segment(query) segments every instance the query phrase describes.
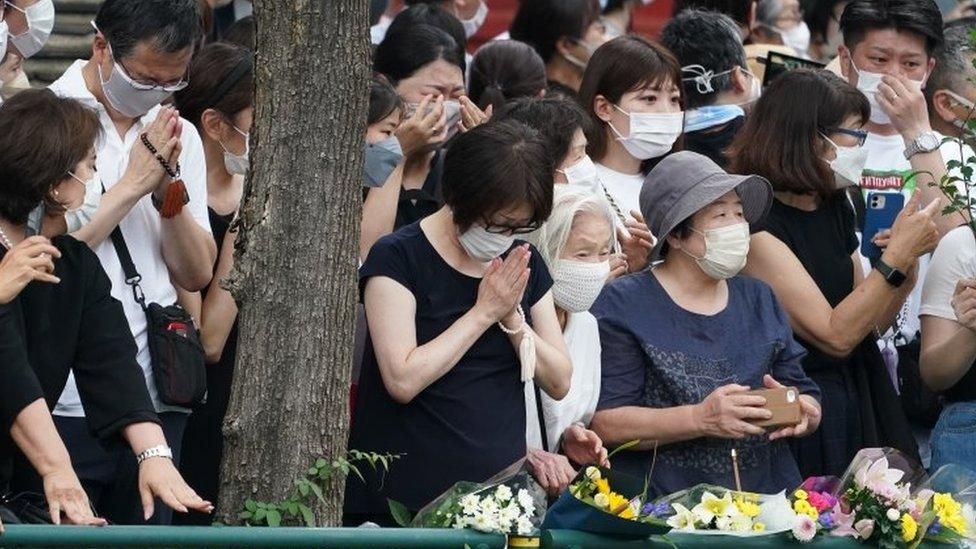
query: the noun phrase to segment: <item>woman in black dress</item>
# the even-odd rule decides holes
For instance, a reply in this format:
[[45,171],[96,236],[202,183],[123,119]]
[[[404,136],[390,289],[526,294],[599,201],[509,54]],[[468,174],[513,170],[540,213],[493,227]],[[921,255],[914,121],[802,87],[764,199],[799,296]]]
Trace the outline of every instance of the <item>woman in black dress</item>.
[[[366,485],[351,477],[346,487],[344,523],[355,525],[367,520],[392,525],[386,498],[400,501],[414,512],[455,483],[462,480],[479,482],[526,456],[524,381],[531,379],[557,401],[567,393],[572,370],[554,308],[549,273],[539,255],[516,237],[541,225],[552,209],[554,162],[539,133],[516,121],[487,123],[459,136],[446,155],[444,170],[444,208],[420,222],[411,224],[377,241],[359,272],[369,331],[349,447],[362,451],[401,454],[384,477],[364,469]],[[534,343],[535,353],[526,351]]]
[[[207,169],[208,209],[210,222],[219,253],[212,282],[200,293],[181,293],[181,301],[199,323],[200,336],[207,360],[207,402],[195,409],[188,420],[184,434],[180,468],[186,477],[206,499],[216,502],[223,445],[222,424],[228,406],[235,364],[237,341],[237,306],[230,292],[220,286],[220,280],[228,276],[233,265],[233,245],[236,232],[229,230],[241,201],[245,173],[249,165],[248,138],[253,116],[253,80],[252,51],[227,43],[219,42],[203,47],[190,66],[187,87],[175,94],[175,102],[182,115],[196,126],[203,142]],[[174,517],[174,524],[210,525],[210,516],[194,513]]]
[[803,476],[841,474],[860,447],[891,446],[917,457],[917,448],[877,346],[875,332],[889,327],[914,285],[917,257],[932,250],[937,240],[931,209],[919,213],[913,199],[892,227],[892,236],[880,262],[907,275],[908,279],[899,285],[876,268],[865,274],[861,266],[853,211],[845,191],[858,182],[867,154],[859,149],[867,135],[861,128],[871,111],[865,97],[843,80],[828,72],[796,71],[777,79],[764,93],[750,119],[733,144],[730,154],[733,172],[759,174],[770,180],[776,192],[773,206],[762,231],[754,235],[745,273],[769,283],[790,317],[797,339],[810,353],[802,364],[808,375],[821,386],[823,417],[819,432],[794,443],[793,450]]
[[[0,106],[0,366],[0,496],[6,495],[9,483],[16,479],[17,491],[44,491],[55,521],[60,518],[58,508],[67,521],[90,524],[105,523],[92,518],[84,495],[76,497],[81,486],[49,414],[64,388],[70,371],[74,372],[91,431],[107,444],[128,443],[139,462],[139,490],[147,520],[154,512],[154,495],[171,507],[186,513],[187,507],[209,513],[213,507],[190,490],[174,466],[136,358],[136,347],[120,303],[111,297],[111,284],[93,251],[70,235],[55,236],[48,245],[44,236],[27,237],[29,213],[41,204],[49,217],[77,211],[85,200],[86,186],[98,184],[94,166],[94,145],[101,131],[96,112],[73,100],[60,98],[47,90],[28,90]],[[13,479],[8,467],[17,445],[28,462]],[[143,165],[140,157],[132,164]]]

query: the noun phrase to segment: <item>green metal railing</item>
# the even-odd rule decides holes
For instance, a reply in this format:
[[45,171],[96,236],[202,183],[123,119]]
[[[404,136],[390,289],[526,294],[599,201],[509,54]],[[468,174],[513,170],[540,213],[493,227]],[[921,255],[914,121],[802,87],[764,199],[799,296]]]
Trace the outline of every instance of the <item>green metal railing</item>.
[[[432,529],[212,527],[147,527],[131,526],[89,527],[22,525],[6,525],[7,532],[0,536],[0,548],[66,547],[83,548],[258,548],[385,549],[444,549],[502,549],[507,546],[505,536],[484,534],[468,530]],[[711,549],[717,547],[730,547],[768,549],[802,547],[783,534],[749,539],[672,533],[665,538],[640,539],[617,539],[568,530],[547,530],[542,533],[540,541],[542,549]],[[853,539],[822,536],[804,547],[820,549],[858,549],[863,547]],[[921,544],[925,549],[945,549],[945,545]]]

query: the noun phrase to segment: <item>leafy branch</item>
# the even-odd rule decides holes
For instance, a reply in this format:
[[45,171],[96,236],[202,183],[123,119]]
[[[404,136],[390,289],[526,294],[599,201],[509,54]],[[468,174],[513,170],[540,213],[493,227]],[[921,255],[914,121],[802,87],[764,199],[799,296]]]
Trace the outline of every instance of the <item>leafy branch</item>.
[[330,489],[333,480],[341,476],[347,478],[351,472],[361,481],[366,482],[360,467],[367,464],[374,472],[381,472],[383,476],[388,472],[393,461],[401,457],[397,454],[381,454],[361,451],[353,449],[343,456],[330,461],[321,457],[299,478],[294,481],[295,487],[288,497],[280,501],[271,503],[249,499],[245,500],[244,509],[238,513],[238,518],[250,526],[265,526],[276,527],[284,525],[316,527],[315,516],[312,508],[316,499],[325,505],[325,491]]

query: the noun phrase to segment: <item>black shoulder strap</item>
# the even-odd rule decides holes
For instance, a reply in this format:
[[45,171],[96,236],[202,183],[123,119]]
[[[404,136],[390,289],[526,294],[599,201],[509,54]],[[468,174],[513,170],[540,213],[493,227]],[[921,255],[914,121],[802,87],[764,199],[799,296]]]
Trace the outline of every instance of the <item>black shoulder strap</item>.
[[123,235],[120,226],[116,226],[111,233],[110,237],[124,272],[126,284],[132,288],[133,296],[136,302],[145,310],[145,297],[140,285],[141,277],[135,266]]
[[535,399],[536,403],[537,417],[539,424],[542,447],[544,451],[549,452],[548,443],[548,439],[541,393],[538,385],[534,383]]

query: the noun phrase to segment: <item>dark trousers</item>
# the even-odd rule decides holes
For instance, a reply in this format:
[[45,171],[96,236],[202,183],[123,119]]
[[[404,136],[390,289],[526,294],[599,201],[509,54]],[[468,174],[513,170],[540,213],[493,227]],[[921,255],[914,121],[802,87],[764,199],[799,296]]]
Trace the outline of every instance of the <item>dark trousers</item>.
[[[86,418],[54,416],[55,424],[69,452],[73,466],[98,515],[115,524],[138,525],[144,524],[169,525],[172,520],[172,510],[157,498],[154,503],[154,514],[147,522],[143,518],[143,509],[138,488],[138,466],[134,455],[127,445],[119,443],[108,449],[89,433]],[[178,468],[183,435],[188,414],[173,412],[159,413],[166,441],[173,451],[174,463]]]

